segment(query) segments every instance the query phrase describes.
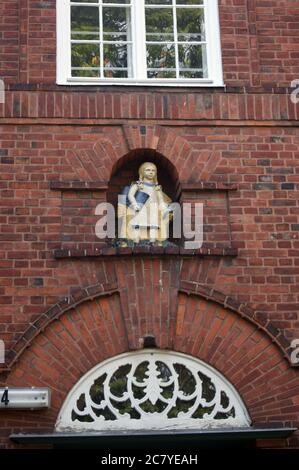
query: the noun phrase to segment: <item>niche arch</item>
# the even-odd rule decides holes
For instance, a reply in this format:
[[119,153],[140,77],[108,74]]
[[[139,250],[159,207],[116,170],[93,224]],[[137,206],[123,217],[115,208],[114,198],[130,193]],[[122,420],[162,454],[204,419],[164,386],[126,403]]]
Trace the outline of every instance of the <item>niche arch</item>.
[[[118,195],[121,194],[125,186],[130,186],[131,183],[138,180],[138,168],[145,162],[149,162],[153,163],[157,166],[158,174],[158,183],[163,187],[163,192],[167,194],[173,202],[180,202],[181,192],[181,187],[178,172],[175,166],[165,156],[153,149],[144,148],[142,149],[135,149],[131,151],[118,160],[113,167],[108,185],[107,196],[107,202],[113,205],[115,209],[117,209]],[[115,222],[117,228],[117,210],[115,210],[116,217]],[[172,233],[171,224],[170,226],[170,234]],[[176,242],[172,240],[170,235],[170,240]]]
[[162,186],[165,193],[174,201],[179,201],[181,190],[178,172],[175,166],[165,156],[153,149],[134,149],[125,155],[117,161],[112,170],[108,186],[107,197],[107,201],[116,206],[117,202],[117,197],[122,191],[123,187],[138,179],[138,169],[142,163],[146,162],[146,161],[154,163],[158,169],[158,181]]

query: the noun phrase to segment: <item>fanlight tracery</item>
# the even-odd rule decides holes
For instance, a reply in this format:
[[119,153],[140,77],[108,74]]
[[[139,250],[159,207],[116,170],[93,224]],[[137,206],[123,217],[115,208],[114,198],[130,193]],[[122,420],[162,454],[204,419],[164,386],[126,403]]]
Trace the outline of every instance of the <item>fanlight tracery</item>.
[[59,415],[56,426],[57,431],[67,430],[144,429],[175,429],[249,426],[250,422],[247,412],[238,394],[222,375],[203,362],[186,355],[165,351],[147,350],[122,355],[111,359],[95,367],[82,378],[70,393]]

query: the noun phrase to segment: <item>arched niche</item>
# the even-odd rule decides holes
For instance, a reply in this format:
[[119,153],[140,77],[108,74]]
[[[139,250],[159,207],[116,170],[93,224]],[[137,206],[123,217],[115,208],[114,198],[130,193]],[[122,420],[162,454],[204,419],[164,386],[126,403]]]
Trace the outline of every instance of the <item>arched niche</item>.
[[164,192],[174,201],[178,201],[180,197],[180,185],[178,173],[174,165],[164,156],[158,152],[152,149],[135,149],[124,156],[114,165],[108,187],[107,197],[107,201],[116,206],[118,194],[120,194],[122,190],[125,186],[130,185],[132,181],[136,181],[138,178],[138,170],[141,164],[147,161],[156,164],[158,171],[158,180],[162,187]]
[[152,349],[146,349],[113,357],[96,366],[83,376],[70,392],[62,407],[57,420],[55,430],[59,432],[70,431],[135,430],[197,429],[250,427],[250,419],[241,397],[231,383],[215,369],[199,359],[172,351]]
[[[107,197],[107,202],[112,204],[117,209],[118,195],[121,194],[125,186],[130,186],[131,183],[138,180],[138,171],[140,166],[145,162],[152,162],[157,166],[158,174],[158,183],[162,186],[163,192],[167,194],[173,202],[180,202],[181,190],[178,173],[174,165],[164,156],[155,150],[151,149],[135,149],[122,157],[115,165],[113,168],[108,186]],[[174,241],[171,236],[172,232],[171,225],[170,223],[170,236],[169,240]],[[117,210],[116,212],[116,224],[117,222]]]

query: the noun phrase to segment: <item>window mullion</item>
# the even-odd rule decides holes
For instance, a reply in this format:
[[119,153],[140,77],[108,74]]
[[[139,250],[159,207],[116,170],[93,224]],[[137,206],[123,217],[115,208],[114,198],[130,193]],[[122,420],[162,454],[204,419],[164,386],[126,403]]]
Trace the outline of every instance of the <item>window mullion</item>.
[[71,6],[69,0],[60,0],[56,7],[57,9],[57,82],[60,83],[64,80],[64,77],[72,77],[72,62],[71,58],[72,54],[71,39]]
[[104,67],[103,69],[104,63],[104,55],[103,36],[103,11],[102,0],[100,0],[99,9],[99,22],[100,50],[100,77],[103,78],[104,78]]
[[135,78],[140,80],[144,80],[147,78],[146,55],[146,37],[145,14],[145,4],[144,0],[133,0],[133,6],[132,19],[134,34],[134,47],[136,55],[135,60]]
[[176,4],[176,0],[172,0],[173,2],[173,19],[174,37],[175,55],[176,75],[177,80],[179,77],[179,61],[178,42],[177,25]]
[[[72,36],[71,15],[71,6],[69,2],[65,2],[64,1],[67,14],[66,15],[66,21],[67,22],[63,21],[63,25],[67,27],[68,34],[67,51],[68,49],[67,60],[67,68],[69,76],[72,76],[72,47],[71,40]],[[64,40],[63,43],[64,45]]]
[[207,54],[208,74],[208,78],[214,82],[218,82],[217,84],[218,86],[223,84],[222,71],[221,42],[220,39],[220,32],[219,27],[215,28],[215,23],[219,26],[218,0],[214,0],[210,1],[204,0],[205,12],[206,44]]

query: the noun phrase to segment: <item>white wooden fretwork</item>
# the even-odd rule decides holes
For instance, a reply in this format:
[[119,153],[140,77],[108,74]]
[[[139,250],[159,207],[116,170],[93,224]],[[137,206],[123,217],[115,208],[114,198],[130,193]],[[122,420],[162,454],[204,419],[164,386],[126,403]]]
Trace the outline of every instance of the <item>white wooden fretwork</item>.
[[113,430],[144,429],[148,430],[163,429],[194,429],[228,427],[250,427],[250,420],[243,402],[234,388],[218,371],[201,361],[183,354],[153,349],[119,355],[96,366],[83,377],[70,392],[60,412],[56,425],[56,431]]

